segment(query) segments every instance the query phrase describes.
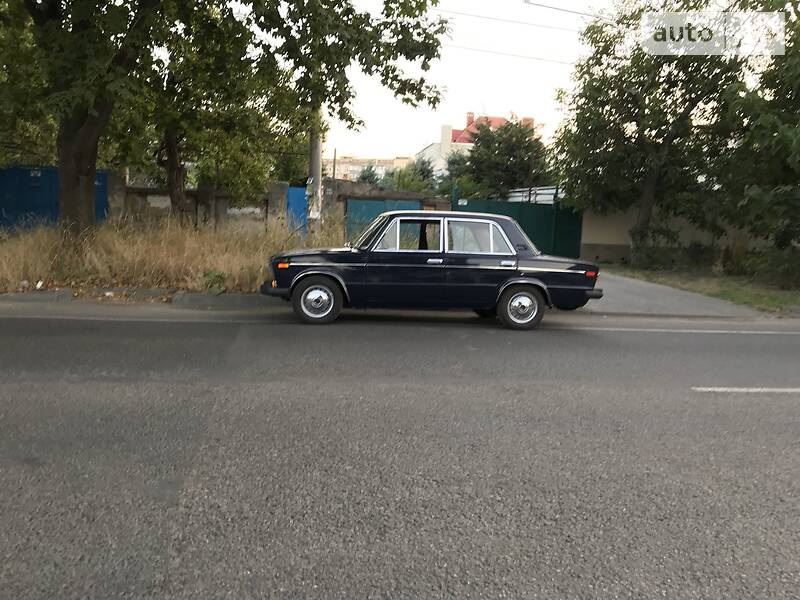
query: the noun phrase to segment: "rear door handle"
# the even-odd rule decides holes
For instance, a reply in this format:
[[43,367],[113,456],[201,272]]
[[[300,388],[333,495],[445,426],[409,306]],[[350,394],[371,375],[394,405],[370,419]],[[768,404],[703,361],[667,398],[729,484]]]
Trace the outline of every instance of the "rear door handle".
[[501,260],[500,262],[500,266],[507,267],[514,267],[516,263],[515,262],[514,260]]
[[443,264],[443,259],[439,258],[429,258],[427,261],[428,264],[434,265],[438,265]]

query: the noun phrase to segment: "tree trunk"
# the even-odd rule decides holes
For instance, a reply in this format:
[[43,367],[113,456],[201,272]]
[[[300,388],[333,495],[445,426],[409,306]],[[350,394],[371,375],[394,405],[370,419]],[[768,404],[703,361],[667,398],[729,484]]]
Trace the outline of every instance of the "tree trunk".
[[658,174],[652,170],[647,176],[640,191],[639,208],[636,224],[631,231],[631,236],[634,246],[642,246],[647,245],[649,238],[651,220],[656,199],[656,192],[658,181]]
[[171,211],[182,223],[188,223],[192,213],[185,191],[186,168],[182,162],[180,151],[179,136],[176,128],[170,126],[165,130],[164,146],[166,155],[167,186],[170,199]]
[[213,219],[213,224],[216,231],[217,224],[216,205],[217,183],[216,178],[205,175],[201,175],[198,182],[197,194],[198,204],[203,206],[206,211],[207,219]]
[[650,244],[650,232],[652,216],[656,201],[657,188],[660,177],[660,169],[655,168],[651,168],[647,175],[640,191],[639,204],[639,209],[636,224],[630,231],[631,243],[631,262],[635,265],[641,262],[643,252]]
[[60,119],[57,141],[59,180],[59,220],[66,229],[73,234],[78,234],[96,225],[95,190],[96,167],[99,137],[107,122],[112,108],[108,105],[92,112],[79,108]]

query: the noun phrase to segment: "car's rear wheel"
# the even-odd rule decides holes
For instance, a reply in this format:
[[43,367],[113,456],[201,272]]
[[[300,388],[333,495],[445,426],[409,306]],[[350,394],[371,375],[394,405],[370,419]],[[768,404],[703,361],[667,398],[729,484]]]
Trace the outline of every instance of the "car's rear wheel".
[[497,312],[496,307],[489,309],[475,309],[474,311],[480,318],[487,319],[497,318]]
[[498,305],[498,314],[504,325],[512,329],[527,330],[535,328],[542,319],[546,304],[542,292],[534,286],[524,285],[520,286],[512,286],[505,290],[501,296]]
[[300,281],[294,289],[291,298],[294,311],[301,321],[311,324],[325,324],[333,322],[338,316],[343,305],[343,294],[338,284],[332,278],[321,276],[312,276]]

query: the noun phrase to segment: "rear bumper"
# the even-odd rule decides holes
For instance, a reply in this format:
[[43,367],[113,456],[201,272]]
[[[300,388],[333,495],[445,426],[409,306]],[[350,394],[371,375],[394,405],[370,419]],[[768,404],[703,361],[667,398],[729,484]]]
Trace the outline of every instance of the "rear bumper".
[[585,294],[587,299],[600,299],[602,298],[604,294],[602,289],[596,289],[598,288],[590,290],[586,290]]

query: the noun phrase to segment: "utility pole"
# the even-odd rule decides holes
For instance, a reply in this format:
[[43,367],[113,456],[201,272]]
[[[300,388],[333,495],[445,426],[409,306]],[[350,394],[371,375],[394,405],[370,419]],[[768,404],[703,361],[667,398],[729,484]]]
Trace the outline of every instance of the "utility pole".
[[309,164],[309,175],[307,192],[308,204],[308,217],[310,221],[315,222],[319,221],[321,217],[322,207],[322,169],[321,146],[321,127],[322,113],[321,108],[317,107],[314,111],[310,133]]

